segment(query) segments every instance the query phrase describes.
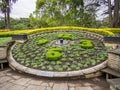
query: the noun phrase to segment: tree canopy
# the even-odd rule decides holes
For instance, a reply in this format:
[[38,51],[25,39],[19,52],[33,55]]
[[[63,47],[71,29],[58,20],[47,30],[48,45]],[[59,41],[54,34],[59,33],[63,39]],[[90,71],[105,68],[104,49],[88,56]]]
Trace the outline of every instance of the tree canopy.
[[[30,15],[31,18],[37,18],[37,21],[39,18],[40,23],[39,21],[40,26],[44,27],[47,26],[58,26],[65,25],[80,26],[84,26],[89,27],[94,25],[95,21],[95,15],[91,16],[93,15],[90,15],[94,13],[88,12],[87,8],[85,8],[85,4],[84,0],[37,0],[36,3],[36,9],[33,15]],[[96,7],[91,7],[91,9],[95,11]],[[35,22],[34,23],[35,25]]]

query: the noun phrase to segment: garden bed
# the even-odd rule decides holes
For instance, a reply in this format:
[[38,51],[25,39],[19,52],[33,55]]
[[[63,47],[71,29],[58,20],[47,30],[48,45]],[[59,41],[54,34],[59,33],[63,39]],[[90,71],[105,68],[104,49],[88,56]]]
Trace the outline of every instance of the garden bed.
[[[70,71],[76,71],[92,67],[97,65],[103,62],[107,59],[107,54],[106,49],[100,37],[93,33],[87,34],[89,33],[77,31],[53,31],[51,32],[44,32],[31,35],[27,38],[29,38],[28,41],[22,44],[18,43],[15,45],[12,51],[13,58],[20,64],[26,67],[35,69],[45,71],[63,72]],[[48,60],[46,57],[46,53],[53,48],[62,48],[61,55],[59,59],[57,60]],[[71,34],[72,36],[72,38],[70,39],[68,44],[64,45],[56,45],[55,42],[60,39],[58,37],[59,34]],[[84,40],[89,40],[92,44],[92,48],[85,48],[81,47],[81,41]],[[38,41],[42,39],[47,40],[48,40],[48,42],[43,44],[44,45],[38,45]]]

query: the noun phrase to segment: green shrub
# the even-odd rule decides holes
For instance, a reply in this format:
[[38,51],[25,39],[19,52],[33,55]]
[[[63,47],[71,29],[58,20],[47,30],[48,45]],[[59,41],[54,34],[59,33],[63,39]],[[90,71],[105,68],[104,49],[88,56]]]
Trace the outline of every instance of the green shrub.
[[38,41],[37,40],[37,45],[42,45],[48,42],[48,40],[43,39]]
[[62,53],[61,55],[62,49],[63,48],[51,48],[51,50],[50,48],[46,54],[46,59],[51,60],[55,61],[53,60],[57,60],[61,57]]
[[72,38],[72,34],[59,34],[58,37],[60,39],[64,39],[71,40]]
[[81,40],[80,42],[80,46],[85,49],[92,48],[93,46],[92,42],[89,40]]
[[52,48],[48,51],[51,51],[62,52],[62,48]]
[[61,27],[56,27],[42,28],[30,30],[18,30],[12,31],[0,30],[0,37],[8,37],[13,35],[14,34],[25,34],[25,33],[29,35],[29,34],[33,34],[39,32],[45,31],[60,30],[72,30],[87,31],[92,32],[107,36],[115,36],[115,34],[113,32],[119,33],[120,32],[120,28],[116,29],[112,30],[114,29],[111,30],[110,28],[106,29],[102,29],[92,28],[85,28],[81,27],[67,26],[59,26]]
[[50,52],[49,50],[46,54],[46,59],[51,60],[51,61],[58,60],[61,56],[62,54],[59,52],[50,50]]

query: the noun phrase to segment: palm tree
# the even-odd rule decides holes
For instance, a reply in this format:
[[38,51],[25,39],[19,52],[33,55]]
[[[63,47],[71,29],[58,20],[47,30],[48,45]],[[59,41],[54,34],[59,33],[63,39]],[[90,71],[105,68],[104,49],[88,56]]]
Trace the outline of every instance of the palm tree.
[[2,2],[0,4],[0,9],[4,15],[5,17],[5,21],[6,29],[10,29],[10,14],[12,3],[14,3],[18,0],[2,0]]

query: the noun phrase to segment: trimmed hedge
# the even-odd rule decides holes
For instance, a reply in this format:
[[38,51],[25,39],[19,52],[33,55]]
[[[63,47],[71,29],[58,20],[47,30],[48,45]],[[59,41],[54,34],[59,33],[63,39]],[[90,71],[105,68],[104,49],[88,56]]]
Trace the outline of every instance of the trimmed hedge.
[[43,40],[38,40],[37,43],[37,45],[42,45],[48,42],[48,40],[42,39]]
[[62,52],[62,48],[53,48],[49,50],[48,51],[46,54],[46,59],[51,60],[49,61],[54,61],[59,59],[61,57],[62,53],[60,52]]
[[91,41],[89,40],[81,40],[80,42],[80,46],[85,49],[88,49],[93,47],[93,45]]
[[109,29],[103,29],[89,28],[78,27],[68,26],[59,26],[61,27],[56,27],[42,28],[31,30],[22,30],[8,31],[0,31],[0,37],[8,37],[13,35],[14,34],[29,34],[27,35],[39,32],[44,31],[58,30],[76,30],[87,31],[96,33],[107,36],[115,36],[115,34],[114,33],[109,30],[111,29],[107,30]]
[[120,33],[120,28],[104,28],[105,30],[115,33]]
[[72,38],[72,34],[59,34],[58,37],[60,39],[64,39],[71,40]]

